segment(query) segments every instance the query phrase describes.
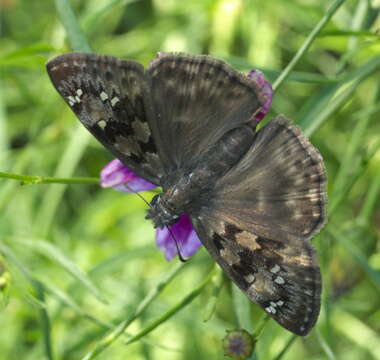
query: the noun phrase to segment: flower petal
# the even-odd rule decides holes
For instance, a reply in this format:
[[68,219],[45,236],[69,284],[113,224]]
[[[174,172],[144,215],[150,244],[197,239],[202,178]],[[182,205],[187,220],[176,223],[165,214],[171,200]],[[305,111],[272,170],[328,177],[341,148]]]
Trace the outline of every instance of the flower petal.
[[[178,221],[178,222],[171,226],[170,229],[173,235],[177,241],[182,256],[186,257],[190,257],[198,250],[201,245],[201,243],[195,231],[192,226],[191,221],[189,217],[184,214]],[[165,255],[166,260],[170,261],[177,255],[177,251],[174,239],[166,226],[164,229],[156,229],[156,239],[157,245],[160,249]]]
[[[124,165],[118,159],[114,159],[105,166],[102,170],[100,175],[101,179],[100,183],[102,187],[112,187],[118,191],[127,192],[132,192],[131,189],[137,192],[143,191],[147,191],[157,187],[156,185],[149,182],[139,176],[134,172]],[[125,186],[126,183],[128,187]]]
[[261,88],[262,96],[264,97],[265,101],[265,102],[261,110],[256,116],[256,118],[257,122],[261,121],[269,110],[272,104],[273,92],[272,88],[271,83],[266,80],[263,73],[256,69],[254,69],[249,72],[247,76],[251,79],[255,81],[257,85]]

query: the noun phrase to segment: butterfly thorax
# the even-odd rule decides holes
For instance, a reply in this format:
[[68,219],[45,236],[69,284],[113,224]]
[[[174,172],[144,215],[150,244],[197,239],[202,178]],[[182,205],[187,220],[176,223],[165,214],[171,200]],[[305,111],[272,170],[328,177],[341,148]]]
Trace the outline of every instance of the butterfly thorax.
[[252,143],[255,135],[254,130],[250,127],[245,125],[231,130],[224,135],[207,151],[200,156],[196,164],[191,171],[184,171],[180,168],[170,174],[162,180],[163,193],[155,196],[151,203],[151,207],[148,211],[147,218],[152,220],[155,227],[162,228],[166,226],[174,224],[182,214],[196,215],[202,207],[207,205],[210,200],[215,181],[221,177],[237,163],[248,150]]

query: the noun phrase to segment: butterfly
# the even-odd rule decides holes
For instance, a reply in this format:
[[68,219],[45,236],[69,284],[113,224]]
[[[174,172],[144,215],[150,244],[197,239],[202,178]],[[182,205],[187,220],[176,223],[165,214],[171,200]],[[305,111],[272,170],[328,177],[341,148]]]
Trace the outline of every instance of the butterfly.
[[325,222],[326,212],[326,175],[322,157],[297,126],[280,114],[257,131],[255,117],[262,109],[264,102],[256,83],[221,60],[206,55],[194,56],[183,54],[162,54],[151,62],[147,69],[137,62],[104,55],[80,53],[67,53],[48,61],[47,70],[56,89],[86,128],[111,152],[124,164],[148,181],[162,187],[163,192],[153,198],[147,217],[159,228],[174,224],[182,214],[187,214],[204,246],[229,277],[251,300],[259,305],[282,326],[298,335],[307,335],[315,324],[320,310],[321,276],[316,254],[309,239],[319,231]]

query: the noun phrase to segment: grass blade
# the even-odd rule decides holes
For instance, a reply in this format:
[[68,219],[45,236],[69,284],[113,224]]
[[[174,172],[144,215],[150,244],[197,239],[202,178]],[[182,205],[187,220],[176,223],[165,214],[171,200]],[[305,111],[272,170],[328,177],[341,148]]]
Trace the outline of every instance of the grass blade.
[[71,6],[69,0],[55,0],[55,3],[58,14],[67,34],[70,44],[73,50],[77,51],[86,52],[92,52],[91,48],[86,37],[83,33]]
[[287,352],[290,348],[291,346],[297,338],[297,336],[296,335],[292,335],[287,342],[284,347],[281,351],[273,360],[281,360],[283,357]]
[[323,337],[319,329],[316,329],[317,335],[318,340],[324,352],[329,360],[336,360],[336,358],[332,350],[328,344]]
[[[64,177],[69,177],[74,171],[76,166],[80,160],[85,149],[90,139],[90,134],[84,131],[81,124],[77,124],[73,130],[71,138],[65,152],[60,160],[54,176],[59,178]],[[36,233],[44,238],[47,236],[56,213],[58,207],[67,185],[51,185],[44,195],[38,212],[36,217],[35,224]]]
[[380,289],[380,273],[370,266],[366,258],[358,248],[354,245],[353,245],[351,241],[347,240],[345,236],[342,235],[332,228],[334,226],[329,226],[326,231],[341,245],[350,253],[354,260],[358,263],[373,282],[376,287]]
[[205,287],[211,279],[215,271],[211,271],[203,282],[186,296],[174,306],[156,320],[149,325],[137,334],[130,338],[126,343],[126,346],[140,339],[148,334],[173,316],[192,302],[196,298],[200,295]]
[[113,343],[117,339],[125,332],[129,325],[145,311],[153,301],[165,288],[175,277],[179,272],[185,265],[185,263],[177,263],[165,277],[161,281],[157,283],[156,287],[152,289],[150,293],[143,299],[139,306],[132,315],[129,316],[127,320],[124,321],[120,324],[109,334],[100,341],[98,343],[94,350],[86,354],[83,358],[83,360],[90,360],[94,359]]
[[319,93],[315,94],[299,113],[296,121],[304,131],[307,136],[311,136],[327,119],[331,117],[333,113],[340,109],[354,94],[360,84],[367,78],[380,68],[380,57],[375,57],[357,69],[333,86],[326,87]]
[[70,274],[100,301],[106,305],[107,301],[100,291],[95,285],[89,277],[69,258],[57,247],[52,244],[45,241],[37,240],[30,241],[16,240],[20,243],[25,246],[29,246],[42,254],[66,270]]
[[282,83],[286,80],[291,72],[298,62],[307,51],[320,32],[328,22],[335,13],[346,0],[335,0],[334,2],[327,11],[325,15],[319,22],[311,32],[302,45],[298,50],[296,54],[273,84],[273,88],[276,92]]
[[380,360],[380,343],[378,333],[369,327],[362,321],[356,317],[351,314],[340,309],[335,309],[333,313],[334,325],[337,330],[353,343],[357,346],[361,347],[367,350],[369,354],[371,354],[374,359]]
[[232,284],[232,293],[234,309],[236,317],[237,317],[238,327],[245,329],[249,332],[252,332],[253,327],[252,323],[251,308],[251,302],[248,298],[236,285]]

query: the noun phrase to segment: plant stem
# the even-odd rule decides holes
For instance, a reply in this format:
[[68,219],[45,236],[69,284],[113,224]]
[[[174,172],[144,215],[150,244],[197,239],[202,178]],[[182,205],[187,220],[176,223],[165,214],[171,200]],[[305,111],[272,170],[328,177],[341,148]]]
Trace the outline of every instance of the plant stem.
[[77,51],[88,52],[92,52],[92,51],[86,36],[85,35],[82,30],[71,6],[69,0],[55,0],[56,8],[61,22],[64,27],[68,37],[71,46],[73,50]]
[[103,338],[98,344],[95,349],[90,352],[86,354],[83,360],[90,360],[94,359],[107,348],[117,339],[125,332],[128,327],[136,318],[140,316],[153,301],[164,289],[175,277],[179,272],[185,265],[185,263],[177,263],[167,275],[152,290],[144,299],[137,308],[134,313],[130,315],[127,319],[114,328],[114,330]]
[[179,302],[160,317],[154,321],[141,331],[137,334],[130,338],[125,344],[128,345],[138,340],[149,333],[155,329],[160,325],[173,316],[179,311],[191,303],[194,299],[200,295],[205,287],[209,282],[214,274],[214,271],[211,271],[203,282],[197,287],[187,295]]
[[0,178],[4,178],[18,180],[20,181],[22,185],[31,184],[47,184],[51,183],[66,184],[99,184],[99,178],[93,177],[83,177],[63,178],[43,176],[33,176],[3,172],[0,172]]
[[289,339],[280,353],[276,356],[274,360],[278,360],[282,359],[282,358],[286,353],[289,349],[293,343],[297,338],[297,336],[296,335],[292,335]]

